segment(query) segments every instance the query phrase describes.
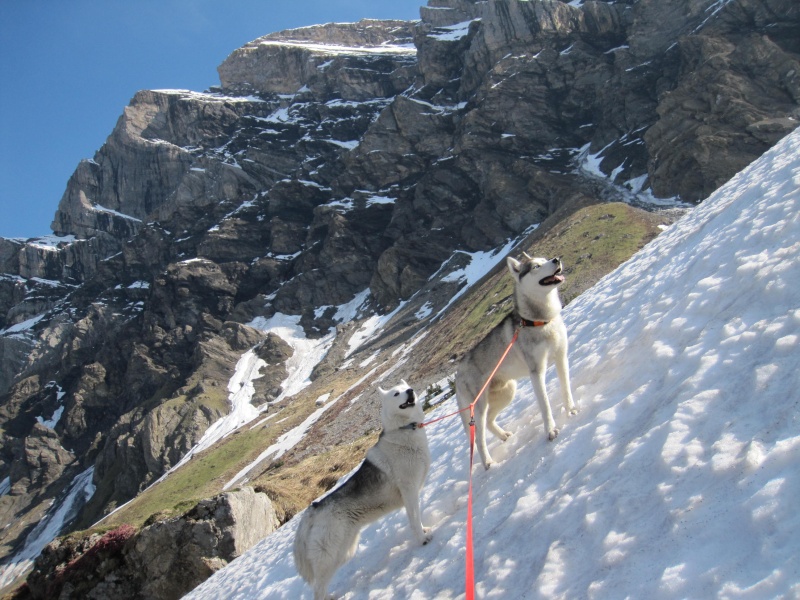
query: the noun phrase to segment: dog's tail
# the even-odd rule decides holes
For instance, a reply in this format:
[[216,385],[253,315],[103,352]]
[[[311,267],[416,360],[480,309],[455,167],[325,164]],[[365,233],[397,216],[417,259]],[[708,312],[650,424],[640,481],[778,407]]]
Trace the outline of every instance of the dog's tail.
[[296,567],[301,577],[313,587],[314,581],[314,573],[312,559],[310,555],[310,534],[313,527],[315,509],[312,505],[303,513],[297,530],[295,536],[293,550],[294,559]]

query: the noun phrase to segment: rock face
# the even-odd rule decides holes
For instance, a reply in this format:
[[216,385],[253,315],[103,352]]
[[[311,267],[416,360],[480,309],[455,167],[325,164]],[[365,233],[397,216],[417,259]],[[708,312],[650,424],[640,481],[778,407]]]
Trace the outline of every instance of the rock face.
[[[284,340],[257,330],[254,324],[280,314],[293,316],[311,340],[345,327],[337,308],[356,299],[362,316],[388,311],[412,296],[442,308],[448,303],[436,284],[457,264],[454,253],[492,250],[573,206],[616,200],[646,207],[653,196],[691,202],[702,199],[795,126],[800,118],[800,9],[795,0],[641,0],[634,2],[531,0],[430,0],[419,22],[375,21],[317,26],[267,35],[237,50],[219,67],[221,86],[205,92],[158,90],[137,92],[103,147],[71,176],[52,223],[55,235],[27,241],[0,240],[0,482],[8,477],[9,493],[0,497],[0,513],[19,523],[41,515],[74,473],[94,465],[96,492],[77,522],[86,525],[132,497],[180,461],[214,422],[231,411],[227,386],[243,353],[253,349],[264,362],[252,402],[265,410],[283,391],[293,350]],[[23,539],[24,527],[0,531],[0,555],[13,553]]]
[[[217,69],[223,89],[262,94],[295,94],[301,91],[326,101],[333,93],[345,101],[362,101],[394,96],[408,87],[415,62],[416,50],[413,45],[414,23],[402,21],[376,21],[364,20],[357,23],[331,24],[270,34],[253,41],[232,53]],[[398,67],[407,66],[409,72],[405,73]]]
[[278,521],[271,503],[266,495],[254,492],[252,488],[245,488],[203,501],[182,516],[155,523],[136,532],[130,525],[82,539],[68,538],[51,543],[37,560],[28,582],[31,598],[46,600],[57,597],[64,599],[124,600],[142,598],[178,599],[213,573],[244,552],[277,528]]

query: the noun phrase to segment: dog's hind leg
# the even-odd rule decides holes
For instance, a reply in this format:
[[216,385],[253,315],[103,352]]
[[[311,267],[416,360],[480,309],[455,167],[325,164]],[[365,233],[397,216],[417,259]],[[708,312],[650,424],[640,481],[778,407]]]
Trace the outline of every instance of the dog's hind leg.
[[[314,600],[334,600],[335,596],[327,594],[327,583],[317,582],[314,586]],[[328,578],[328,583],[330,580]]]
[[501,411],[508,406],[513,399],[516,391],[516,380],[508,380],[499,385],[493,382],[489,389],[488,394],[489,398],[488,402],[487,423],[489,430],[502,441],[506,441],[513,434],[501,428],[496,422],[496,418]]
[[332,597],[327,594],[328,587],[339,566],[339,559],[326,553],[318,557],[318,562],[314,567],[314,576],[312,585],[314,594],[314,600],[327,600]]
[[315,544],[312,558],[313,562],[313,580],[314,600],[328,600],[327,589],[337,570],[353,557],[357,549],[360,536],[360,528],[357,524],[351,523],[337,515],[326,515],[327,519],[313,542]]

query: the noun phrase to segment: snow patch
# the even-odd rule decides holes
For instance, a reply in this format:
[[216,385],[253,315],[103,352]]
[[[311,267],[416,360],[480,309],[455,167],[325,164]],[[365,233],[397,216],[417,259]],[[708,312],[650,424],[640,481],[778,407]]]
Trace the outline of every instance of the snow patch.
[[30,241],[25,242],[29,245],[42,250],[53,251],[77,241],[77,238],[73,235],[58,236],[56,235],[50,235],[28,240]]
[[23,548],[12,557],[10,561],[0,567],[0,590],[22,575],[32,566],[33,562],[45,546],[58,536],[65,527],[74,520],[80,510],[93,495],[96,487],[92,483],[94,468],[93,466],[77,476],[72,482],[62,498],[56,500],[42,519],[27,536]]
[[43,417],[39,416],[36,417],[37,422],[47,428],[54,429],[61,417],[64,411],[65,406],[59,406],[54,412],[50,419],[45,420]]
[[264,332],[270,332],[277,335],[293,348],[294,354],[286,361],[286,368],[289,374],[287,378],[282,384],[282,392],[273,402],[278,402],[283,399],[297,394],[311,383],[310,376],[314,368],[325,356],[333,343],[336,334],[335,331],[319,339],[308,339],[300,323],[301,316],[277,313],[269,319],[260,316],[247,325]]
[[330,44],[314,43],[302,41],[286,41],[264,40],[259,42],[259,46],[281,46],[299,48],[311,52],[329,55],[385,55],[389,54],[415,56],[417,51],[415,45],[394,45],[388,44],[377,46],[349,46]]
[[91,207],[92,211],[108,214],[128,220],[141,223],[142,220],[123,213],[119,212],[115,210],[104,207],[98,204],[96,204]]
[[448,26],[438,27],[433,30],[427,37],[441,41],[457,41],[465,37],[469,34],[469,29],[472,22],[476,21],[480,21],[480,19],[476,19]]
[[299,425],[279,437],[274,444],[273,444],[264,451],[252,462],[244,468],[225,484],[222,490],[227,490],[234,486],[237,482],[243,483],[247,480],[242,481],[253,468],[268,458],[276,460],[282,456],[300,442],[308,431],[329,408],[333,406],[336,402],[332,402],[327,404],[323,404]]
[[7,335],[13,337],[24,337],[32,334],[32,330],[38,322],[39,323],[46,316],[46,312],[42,314],[38,315],[0,331],[0,335]]
[[261,412],[251,403],[255,390],[253,382],[263,376],[259,370],[268,364],[257,356],[253,348],[244,353],[237,363],[234,374],[229,381],[227,388],[229,393],[230,412],[226,415],[212,424],[193,448],[183,456],[180,461],[159,479],[160,481],[185,464],[196,454],[205,450],[237,429],[255,419]]

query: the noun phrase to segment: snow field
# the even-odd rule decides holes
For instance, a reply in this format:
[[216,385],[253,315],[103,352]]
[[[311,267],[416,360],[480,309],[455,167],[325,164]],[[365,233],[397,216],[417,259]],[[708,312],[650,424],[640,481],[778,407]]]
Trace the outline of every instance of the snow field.
[[[530,386],[526,381],[499,421],[515,434],[506,444],[490,444],[498,464],[489,471],[474,468],[476,593],[479,598],[795,598],[800,596],[800,518],[795,501],[800,494],[797,343],[800,332],[800,176],[800,133],[795,131],[630,260],[572,303],[564,313],[571,340],[572,385],[581,413],[569,420],[559,406],[558,383],[550,372],[547,385],[562,434],[548,444]],[[403,510],[365,528],[356,557],[336,574],[330,591],[342,598],[461,598],[464,590],[464,546],[468,451],[463,428],[456,418],[428,428],[433,463],[423,493],[423,522],[433,527],[434,541],[422,548],[412,542]],[[190,598],[310,598],[310,591],[296,573],[291,554],[296,518],[186,596]],[[453,409],[447,402],[429,417]]]

